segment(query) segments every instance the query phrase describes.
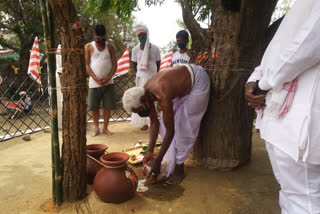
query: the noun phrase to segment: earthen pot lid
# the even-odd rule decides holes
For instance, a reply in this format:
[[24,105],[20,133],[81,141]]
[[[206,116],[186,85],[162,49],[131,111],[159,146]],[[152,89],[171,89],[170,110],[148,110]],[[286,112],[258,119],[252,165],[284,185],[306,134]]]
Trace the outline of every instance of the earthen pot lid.
[[117,166],[121,167],[126,164],[130,156],[126,153],[122,152],[113,152],[105,154],[104,155],[100,157],[100,161],[106,165],[112,167],[117,167]]

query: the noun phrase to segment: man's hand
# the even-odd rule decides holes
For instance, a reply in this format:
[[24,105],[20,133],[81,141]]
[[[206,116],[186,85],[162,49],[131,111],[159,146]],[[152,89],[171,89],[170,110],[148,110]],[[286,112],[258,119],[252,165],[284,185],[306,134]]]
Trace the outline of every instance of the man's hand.
[[145,156],[144,157],[143,161],[143,165],[148,165],[152,160],[154,156],[154,153],[152,152],[147,152]]
[[103,86],[104,85],[113,77],[109,78],[111,77],[106,77],[101,79],[102,81]]
[[157,158],[152,161],[150,167],[151,165],[151,171],[150,176],[154,176],[156,177],[160,174],[161,160],[160,160]]
[[255,95],[254,92],[256,88],[256,82],[250,82],[246,84],[245,89],[245,98],[248,103],[249,106],[253,108],[261,109],[265,108],[265,99],[266,95],[262,94],[258,95]]
[[100,85],[104,85],[103,79],[95,77],[94,80],[94,81]]

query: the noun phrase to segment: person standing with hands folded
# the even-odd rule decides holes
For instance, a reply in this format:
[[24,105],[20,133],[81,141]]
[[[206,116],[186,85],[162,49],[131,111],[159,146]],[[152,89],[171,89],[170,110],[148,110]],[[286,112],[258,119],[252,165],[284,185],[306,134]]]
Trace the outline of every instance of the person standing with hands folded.
[[94,124],[94,131],[92,135],[93,136],[100,134],[99,125],[99,112],[101,100],[103,104],[104,116],[104,124],[103,133],[107,135],[112,135],[108,128],[111,111],[114,107],[114,91],[113,76],[117,68],[116,52],[114,46],[110,43],[106,42],[106,30],[104,25],[99,24],[95,26],[95,30],[94,41],[90,43],[86,44],[85,49],[86,71],[89,76],[88,108],[88,109],[92,111],[92,115]]

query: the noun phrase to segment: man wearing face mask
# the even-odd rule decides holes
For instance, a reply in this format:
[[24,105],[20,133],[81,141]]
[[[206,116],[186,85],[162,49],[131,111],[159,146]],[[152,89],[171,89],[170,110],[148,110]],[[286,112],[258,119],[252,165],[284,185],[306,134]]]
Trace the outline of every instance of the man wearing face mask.
[[187,48],[186,47],[189,40],[189,36],[188,32],[184,30],[180,30],[176,35],[176,40],[179,50],[172,55],[172,67],[184,64],[189,63],[190,58],[187,52]]
[[85,49],[86,71],[89,76],[88,108],[88,109],[92,111],[92,115],[95,129],[92,135],[93,136],[100,134],[99,125],[99,112],[101,101],[103,102],[104,118],[104,124],[103,133],[107,135],[112,135],[108,128],[108,124],[110,117],[110,112],[114,107],[114,86],[112,77],[115,72],[117,68],[116,52],[114,46],[106,41],[106,30],[103,24],[99,24],[95,26],[95,30],[94,41],[90,43],[86,44]]
[[[155,74],[156,74],[160,67],[161,57],[159,48],[155,45],[150,43],[149,38],[149,32],[146,26],[142,24],[138,24],[136,27],[136,34],[139,40],[139,44],[132,50],[132,55],[131,60],[133,64],[134,69],[136,73],[136,86],[143,87],[146,82]],[[148,118],[144,118],[139,116],[138,114],[132,113],[131,118],[131,125],[142,128],[140,129],[144,130],[148,129]]]
[[[183,64],[185,65],[173,67],[157,73],[142,87],[134,87],[127,90],[124,94],[122,99],[124,107],[128,113],[135,112],[141,116],[150,118],[150,135],[148,151],[143,160],[144,165],[150,165],[150,171],[146,173],[148,181],[155,179],[168,179],[167,184],[178,184],[184,179],[184,163],[192,149],[199,131],[201,121],[208,105],[210,88],[210,81],[209,77],[202,67],[191,64]],[[159,131],[161,136],[162,142],[160,150],[155,159],[153,154]],[[157,101],[161,109],[162,113],[159,121],[155,103]]]

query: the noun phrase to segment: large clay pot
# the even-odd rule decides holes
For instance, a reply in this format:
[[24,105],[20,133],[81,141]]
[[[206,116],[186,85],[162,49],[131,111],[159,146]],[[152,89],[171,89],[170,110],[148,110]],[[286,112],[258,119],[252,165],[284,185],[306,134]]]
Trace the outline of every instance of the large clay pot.
[[102,167],[102,165],[96,162],[99,161],[101,156],[104,154],[108,147],[106,145],[102,144],[90,144],[92,145],[87,145],[86,150],[87,148],[87,154],[91,156],[93,158],[97,160],[96,161],[91,159],[91,158],[87,156],[87,163],[86,167],[87,179],[87,184],[93,184],[94,177],[95,177],[97,173]]
[[105,154],[101,156],[100,161],[105,165],[97,174],[94,180],[94,189],[102,201],[112,203],[120,203],[128,200],[132,198],[135,194],[138,182],[137,177],[133,170],[127,166],[127,160],[129,159],[129,155],[127,153],[117,152]]

